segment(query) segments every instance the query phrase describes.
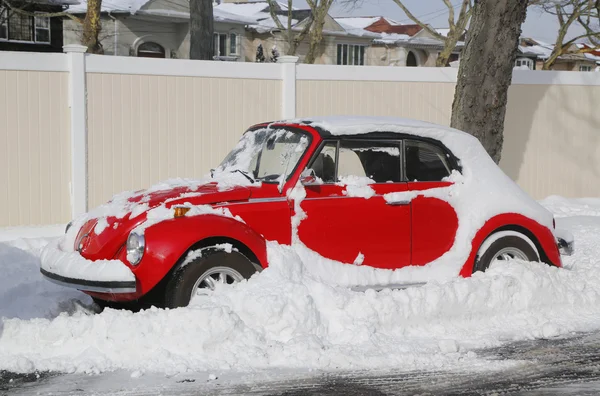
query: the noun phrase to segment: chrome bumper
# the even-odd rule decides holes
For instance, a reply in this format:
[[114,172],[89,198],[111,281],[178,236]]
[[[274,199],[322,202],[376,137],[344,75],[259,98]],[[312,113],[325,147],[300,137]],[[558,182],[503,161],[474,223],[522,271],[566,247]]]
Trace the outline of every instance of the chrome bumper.
[[77,289],[83,291],[95,292],[111,294],[132,293],[136,292],[136,281],[95,281],[69,278],[55,274],[44,269],[40,268],[42,275],[52,282],[63,286]]
[[555,235],[560,253],[562,255],[571,256],[574,252],[574,238],[572,234],[568,231],[561,229],[555,229]]

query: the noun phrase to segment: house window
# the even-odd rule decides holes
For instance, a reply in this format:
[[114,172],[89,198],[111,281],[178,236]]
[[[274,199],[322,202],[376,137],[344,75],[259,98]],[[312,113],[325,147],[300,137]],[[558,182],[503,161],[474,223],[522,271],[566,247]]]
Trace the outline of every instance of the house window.
[[592,66],[588,65],[580,65],[579,67],[579,71],[584,72],[591,72],[592,70]]
[[337,44],[337,65],[365,65],[365,46],[357,45],[341,44]]
[[137,52],[137,57],[160,58],[166,58],[166,53],[165,49],[161,45],[154,42],[144,42],[138,47]]
[[533,60],[528,58],[518,58],[515,63],[515,66],[519,67],[524,66],[531,70],[535,69],[534,68]]
[[48,17],[34,17],[35,27],[35,41],[42,43],[50,43],[50,21]]
[[234,55],[237,54],[237,36],[235,33],[231,33],[229,36],[230,41],[229,45],[230,49],[230,55]]
[[47,17],[35,17],[24,15],[14,12],[10,12],[5,8],[0,8],[0,39],[6,40],[43,43],[50,43],[50,19]]
[[9,15],[8,22],[8,32],[9,40],[24,41],[33,41],[33,18],[21,14],[13,13]]
[[8,24],[7,20],[8,16],[7,10],[4,8],[0,8],[0,39],[7,39],[8,37]]
[[227,55],[226,48],[227,35],[223,34],[215,33],[214,36],[214,52],[215,56],[225,56]]

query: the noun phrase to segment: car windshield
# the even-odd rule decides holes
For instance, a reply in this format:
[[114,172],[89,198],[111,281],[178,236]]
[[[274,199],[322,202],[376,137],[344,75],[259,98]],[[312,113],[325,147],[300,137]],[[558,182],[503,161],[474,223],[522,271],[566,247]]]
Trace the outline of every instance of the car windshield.
[[265,128],[245,133],[237,145],[227,156],[215,171],[216,173],[223,172],[240,172],[252,181],[256,180],[268,182],[279,182],[287,179],[291,174],[308,147],[310,142],[307,134],[284,129],[275,129]]

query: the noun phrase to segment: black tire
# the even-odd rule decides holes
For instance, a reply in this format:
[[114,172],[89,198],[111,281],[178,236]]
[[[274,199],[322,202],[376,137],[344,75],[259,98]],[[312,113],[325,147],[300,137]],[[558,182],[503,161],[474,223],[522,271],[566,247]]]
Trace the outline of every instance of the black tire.
[[103,300],[92,296],[93,302],[98,306],[98,312],[102,312],[105,308],[109,308],[119,310],[125,309],[130,310],[135,312],[139,311],[139,307],[134,301],[130,302],[119,302],[109,301]]
[[171,273],[166,284],[165,293],[165,308],[171,308],[184,307],[188,305],[191,299],[193,289],[197,281],[207,272],[217,267],[226,267],[237,271],[244,279],[248,279],[257,271],[256,268],[248,258],[240,252],[234,251],[229,253],[224,251],[211,248],[207,248],[202,251],[202,256],[195,259],[186,265],[180,266]]
[[539,261],[540,259],[538,255],[531,245],[525,239],[512,235],[508,235],[499,238],[490,245],[481,256],[477,258],[473,269],[473,273],[479,271],[483,272],[488,269],[492,262],[503,249],[510,248],[516,249],[523,253],[527,258],[528,261]]

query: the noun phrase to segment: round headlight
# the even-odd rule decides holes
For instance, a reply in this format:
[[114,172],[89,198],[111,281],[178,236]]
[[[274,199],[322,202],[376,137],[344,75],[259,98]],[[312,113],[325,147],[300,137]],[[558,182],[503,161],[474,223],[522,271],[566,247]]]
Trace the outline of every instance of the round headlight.
[[145,245],[145,239],[143,234],[139,234],[134,231],[129,234],[126,245],[127,254],[126,257],[130,264],[135,265],[139,264],[141,260],[144,253]]

